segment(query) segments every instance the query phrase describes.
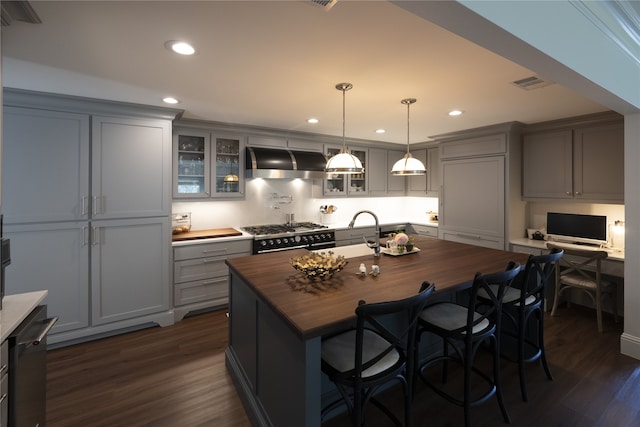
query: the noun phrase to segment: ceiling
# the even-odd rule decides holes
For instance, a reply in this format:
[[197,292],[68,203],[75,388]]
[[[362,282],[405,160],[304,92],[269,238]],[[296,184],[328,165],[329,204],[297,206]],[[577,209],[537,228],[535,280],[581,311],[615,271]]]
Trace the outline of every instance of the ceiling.
[[[428,136],[510,121],[531,123],[597,112],[608,109],[556,83],[533,90],[523,90],[511,82],[536,75],[535,70],[526,69],[490,52],[386,1],[339,1],[328,10],[310,1],[85,1],[30,1],[42,24],[17,21],[2,27],[3,86],[162,106],[162,98],[171,95],[181,100],[176,107],[185,111],[183,117],[340,136],[342,132],[342,93],[334,88],[337,83],[350,82],[354,88],[346,93],[346,137],[406,144],[407,140],[407,107],[399,102],[406,97],[418,98],[411,107],[410,142],[428,141]],[[191,57],[178,56],[163,47],[167,40],[183,40],[194,44],[197,53]],[[453,108],[465,110],[462,116],[450,118],[446,113]],[[320,120],[315,126],[305,122],[311,116]],[[377,128],[387,129],[384,135],[374,133]]]

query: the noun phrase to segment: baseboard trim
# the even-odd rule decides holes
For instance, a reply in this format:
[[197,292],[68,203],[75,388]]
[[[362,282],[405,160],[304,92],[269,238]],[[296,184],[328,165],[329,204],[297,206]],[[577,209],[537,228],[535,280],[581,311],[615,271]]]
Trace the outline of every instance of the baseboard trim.
[[640,360],[640,337],[633,336],[624,332],[621,336],[620,345],[621,343],[621,353],[634,358]]

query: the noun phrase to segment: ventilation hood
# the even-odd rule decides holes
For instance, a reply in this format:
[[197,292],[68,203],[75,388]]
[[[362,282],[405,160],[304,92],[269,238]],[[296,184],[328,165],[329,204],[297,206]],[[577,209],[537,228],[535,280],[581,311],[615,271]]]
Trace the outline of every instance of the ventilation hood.
[[328,175],[324,172],[327,161],[326,157],[320,152],[314,152],[262,147],[247,147],[245,156],[246,170],[245,176],[248,178],[270,178],[275,179],[292,178],[315,179],[325,179]]

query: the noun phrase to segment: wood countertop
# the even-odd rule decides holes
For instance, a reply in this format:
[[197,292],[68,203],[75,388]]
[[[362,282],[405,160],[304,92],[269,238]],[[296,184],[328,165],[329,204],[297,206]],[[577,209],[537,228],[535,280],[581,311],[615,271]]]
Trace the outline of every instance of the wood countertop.
[[217,238],[235,236],[242,236],[242,232],[234,228],[219,228],[215,229],[192,231],[182,233],[172,234],[172,241],[183,241],[203,239]]
[[[402,299],[417,293],[423,281],[435,283],[436,293],[460,290],[470,286],[476,272],[486,273],[504,270],[509,261],[525,264],[528,255],[419,236],[414,241],[420,252],[399,256],[381,255],[378,259],[372,255],[350,258],[345,269],[331,279],[316,286],[310,286],[308,281],[290,265],[289,258],[309,253],[303,249],[232,258],[226,261],[231,270],[247,283],[259,297],[281,317],[301,339],[308,339],[340,330],[351,323],[355,317],[355,309],[360,299],[369,303]],[[368,272],[374,263],[379,265],[381,274],[376,277],[371,276],[361,277],[356,274],[361,263],[365,263]]]

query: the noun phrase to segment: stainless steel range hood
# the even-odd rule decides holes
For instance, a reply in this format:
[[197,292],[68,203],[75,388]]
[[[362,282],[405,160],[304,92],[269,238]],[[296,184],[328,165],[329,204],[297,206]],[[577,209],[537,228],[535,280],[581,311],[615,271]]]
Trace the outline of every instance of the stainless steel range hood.
[[273,148],[257,147],[247,147],[245,156],[246,170],[245,176],[248,178],[270,178],[275,179],[292,178],[315,179],[323,179],[328,176],[324,171],[327,161],[325,156],[319,152],[312,152]]

